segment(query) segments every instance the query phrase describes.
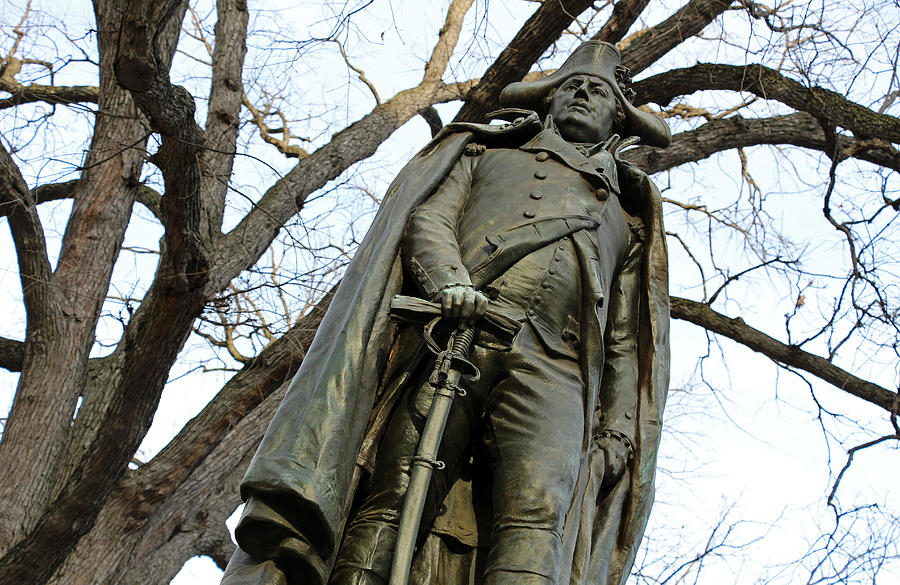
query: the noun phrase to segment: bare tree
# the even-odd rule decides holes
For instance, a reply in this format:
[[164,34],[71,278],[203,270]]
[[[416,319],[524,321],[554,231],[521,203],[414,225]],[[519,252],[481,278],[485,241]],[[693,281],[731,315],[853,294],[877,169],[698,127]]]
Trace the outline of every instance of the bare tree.
[[[386,171],[377,149],[417,115],[439,129],[444,103],[462,102],[455,119],[478,121],[495,107],[500,88],[523,77],[544,75],[579,41],[594,38],[617,43],[634,77],[635,103],[668,117],[677,133],[667,150],[637,147],[626,154],[663,184],[674,263],[672,316],[705,330],[711,354],[723,338],[748,348],[810,383],[811,407],[829,442],[853,454],[899,441],[897,369],[900,322],[897,284],[900,198],[900,81],[897,70],[900,30],[895,1],[867,0],[853,8],[837,1],[684,0],[678,8],[662,2],[557,0],[517,5],[531,16],[516,19],[518,30],[495,28],[487,1],[450,0],[421,48],[416,83],[393,92],[391,80],[367,76],[365,55],[396,32],[388,19],[379,38],[362,25],[376,8],[360,0],[306,14],[308,29],[278,28],[282,14],[235,0],[190,3],[179,0],[93,0],[94,23],[83,30],[32,5],[5,5],[0,63],[0,213],[9,226],[21,288],[22,326],[0,339],[0,366],[18,377],[0,446],[0,583],[167,583],[192,555],[209,555],[222,567],[233,548],[223,523],[239,503],[237,483],[329,303],[330,292],[379,198]],[[214,398],[147,462],[136,456],[169,381],[197,369],[229,372]],[[890,534],[876,535],[865,563],[838,565],[836,543],[850,513],[838,506],[845,454],[838,453],[831,497],[836,523],[810,551],[809,583],[845,582],[861,571],[873,580],[880,560],[891,559]],[[828,386],[877,412],[880,425],[839,434],[827,422],[857,415],[831,410]],[[695,376],[725,396],[729,389],[704,370],[712,359],[701,354]],[[681,579],[703,556],[682,566],[639,583]],[[713,531],[703,554],[726,548],[731,530]],[[711,169],[720,169],[733,189],[709,188]],[[761,287],[767,290],[767,308],[755,305]],[[420,125],[418,147],[431,136]]]

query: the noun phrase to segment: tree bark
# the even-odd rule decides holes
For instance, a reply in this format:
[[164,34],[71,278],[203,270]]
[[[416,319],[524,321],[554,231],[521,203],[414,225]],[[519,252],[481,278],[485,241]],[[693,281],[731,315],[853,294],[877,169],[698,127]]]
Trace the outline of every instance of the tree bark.
[[709,63],[699,63],[691,67],[671,70],[645,79],[634,84],[637,105],[653,102],[666,107],[675,96],[686,95],[705,90],[726,90],[751,93],[768,100],[777,100],[799,111],[804,111],[819,119],[824,119],[835,125],[845,128],[860,138],[884,139],[900,145],[900,118],[885,114],[881,114],[851,101],[836,92],[820,87],[807,87],[770,68],[756,64],[743,66]]
[[733,4],[735,0],[692,0],[663,22],[643,32],[622,50],[622,64],[628,67],[632,75],[638,74],[687,39],[697,34]]
[[[792,145],[822,152],[829,156],[834,155],[834,144],[828,141],[821,126],[814,117],[804,112],[781,116],[748,119],[738,116],[710,121],[696,129],[675,135],[670,146],[664,149],[641,147],[623,153],[623,157],[649,174],[657,173],[689,163],[700,161],[722,151],[759,145]],[[841,157],[849,156],[900,172],[900,152],[884,140],[861,140],[845,136],[838,136],[838,152]]]
[[[50,583],[54,585],[74,585],[87,582],[97,585],[167,583],[190,557],[211,547],[216,552],[226,547],[223,539],[230,543],[224,522],[240,502],[237,486],[266,425],[280,402],[287,384],[299,366],[331,299],[328,295],[283,336],[271,344],[230,380],[210,403],[180,431],[176,437],[152,461],[124,477],[98,517],[96,525],[82,540]],[[114,555],[110,553],[112,543],[116,543]]]
[[616,3],[609,19],[604,24],[598,32],[594,35],[593,40],[603,41],[614,44],[619,42],[625,35],[649,3],[649,0],[623,0]]
[[[0,555],[33,529],[74,469],[63,468],[76,401],[81,393],[81,384],[99,313],[129,218],[142,163],[141,152],[146,135],[130,98],[112,79],[113,38],[121,8],[110,1],[98,9],[101,74],[99,110],[91,147],[75,195],[75,199],[54,274],[29,283],[41,289],[41,301],[28,308],[25,356],[14,403],[0,445],[0,468],[4,469],[5,480],[0,486]],[[0,559],[0,582],[27,582],[31,577],[7,578],[10,562]],[[20,505],[22,494],[28,494],[29,506]],[[23,560],[23,568],[34,561]],[[124,151],[121,145],[135,145]]]
[[[110,385],[98,391],[84,388],[87,359],[100,311],[138,189],[146,131],[130,97],[112,78],[116,49],[115,37],[125,6],[106,1],[96,6],[100,60],[99,112],[85,170],[75,188],[75,200],[62,245],[57,269],[44,285],[53,297],[53,314],[45,316],[38,311],[30,311],[24,361],[20,381],[0,449],[0,464],[10,473],[0,488],[0,503],[5,511],[0,536],[0,582],[43,582],[52,575],[78,541],[90,529],[107,495],[111,492],[149,426],[170,365],[190,329],[191,316],[180,339],[174,330],[196,300],[168,294],[166,305],[176,319],[161,314],[163,326],[149,336],[143,350],[162,349],[161,357],[171,354],[171,360],[154,368],[154,361],[133,351],[126,334],[124,353],[107,375]],[[161,67],[170,64],[181,20],[157,37]],[[85,416],[72,421],[77,398],[81,397]],[[29,493],[29,506],[16,505],[22,493]]]
[[14,107],[25,104],[39,102],[49,104],[61,104],[66,105],[80,103],[97,103],[99,98],[99,89],[95,86],[52,86],[31,84],[27,86],[11,82],[4,78],[0,78],[0,91],[11,93],[12,97],[0,100],[0,110]]

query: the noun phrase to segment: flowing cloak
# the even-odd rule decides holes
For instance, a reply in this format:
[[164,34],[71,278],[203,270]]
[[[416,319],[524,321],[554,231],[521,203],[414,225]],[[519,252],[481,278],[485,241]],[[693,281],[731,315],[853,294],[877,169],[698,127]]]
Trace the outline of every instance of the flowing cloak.
[[[400,242],[411,212],[437,188],[471,141],[516,147],[542,129],[536,115],[506,125],[451,124],[404,167],[388,190],[372,224],[347,269],[311,345],[243,478],[240,492],[246,504],[235,535],[239,546],[224,575],[223,585],[309,583],[326,584],[362,469],[377,442],[376,401],[397,329],[389,319],[389,302],[404,284],[399,255]],[[623,478],[606,492],[601,493],[603,458],[594,441],[586,441],[577,489],[565,524],[564,546],[573,562],[563,569],[560,582],[581,585],[624,585],[633,563],[653,501],[656,460],[669,371],[669,309],[667,263],[660,194],[646,175],[631,167],[628,174],[634,179],[626,197],[638,197],[645,233],[638,339],[639,368],[634,457]],[[587,366],[587,382],[601,384],[602,356]],[[602,347],[603,331],[590,336]]]

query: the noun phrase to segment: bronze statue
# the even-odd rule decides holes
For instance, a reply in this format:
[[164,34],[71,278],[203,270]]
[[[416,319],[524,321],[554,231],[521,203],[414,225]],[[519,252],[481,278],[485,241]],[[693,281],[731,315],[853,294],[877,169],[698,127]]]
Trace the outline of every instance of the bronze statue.
[[[445,331],[478,329],[468,358],[481,375],[461,385],[451,408],[429,486],[409,582],[420,584],[624,584],[649,514],[662,413],[668,381],[668,303],[666,254],[659,193],[644,173],[619,159],[619,151],[637,138],[652,146],[667,146],[671,134],[662,119],[633,107],[626,95],[627,74],[613,45],[592,41],[580,46],[558,71],[539,81],[511,83],[501,95],[503,125],[451,123],[399,173],[346,273],[308,353],[241,484],[246,506],[236,534],[240,546],[225,573],[224,584],[380,585],[388,583],[410,468],[435,389],[433,358],[420,328],[390,320],[390,303],[396,294],[414,294],[434,302]],[[492,334],[484,313],[518,325],[511,342]]]

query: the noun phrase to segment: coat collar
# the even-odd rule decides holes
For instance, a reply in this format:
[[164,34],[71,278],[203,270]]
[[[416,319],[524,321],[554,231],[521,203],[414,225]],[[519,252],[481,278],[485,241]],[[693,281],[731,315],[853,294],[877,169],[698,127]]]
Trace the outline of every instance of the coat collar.
[[553,125],[549,117],[545,128],[526,143],[519,148],[531,152],[544,151],[552,155],[572,169],[597,179],[617,194],[620,193],[614,157],[600,143],[588,149],[590,156],[586,156],[574,145],[563,139]]

